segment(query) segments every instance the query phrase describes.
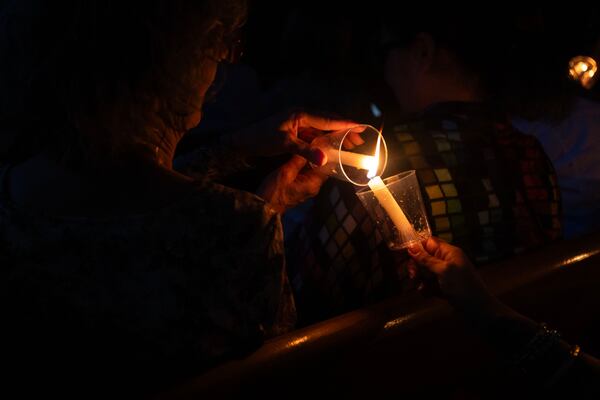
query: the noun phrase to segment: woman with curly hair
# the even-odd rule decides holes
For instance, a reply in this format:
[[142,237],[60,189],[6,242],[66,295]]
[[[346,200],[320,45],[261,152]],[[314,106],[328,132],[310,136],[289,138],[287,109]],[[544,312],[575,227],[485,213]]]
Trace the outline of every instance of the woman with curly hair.
[[[197,151],[185,175],[172,169],[176,145],[188,130],[199,123],[203,101],[215,75],[218,63],[234,56],[236,33],[245,19],[246,5],[242,0],[61,1],[19,0],[4,6],[0,23],[0,155],[2,159],[0,195],[0,262],[2,269],[5,339],[3,352],[16,376],[45,377],[62,388],[77,383],[141,383],[148,388],[257,348],[264,338],[290,330],[295,323],[295,309],[286,274],[280,213],[318,192],[324,178],[306,167],[307,159],[319,165],[325,156],[312,150],[296,136],[303,128],[322,131],[345,128],[351,124],[298,113],[271,119],[241,133],[224,136],[218,145]],[[266,179],[254,195],[215,183],[220,176],[244,167],[247,155],[274,155],[292,153],[291,159]]]

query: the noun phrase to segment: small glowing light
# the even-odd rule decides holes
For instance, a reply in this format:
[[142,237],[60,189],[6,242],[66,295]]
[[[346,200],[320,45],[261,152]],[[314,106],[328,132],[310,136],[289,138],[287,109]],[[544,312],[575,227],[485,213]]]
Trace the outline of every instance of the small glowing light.
[[379,118],[382,114],[381,110],[379,108],[376,104],[372,103],[370,105],[370,109],[373,116],[377,118]]
[[308,341],[308,336],[303,336],[299,338],[291,341],[285,346],[289,348],[294,347],[295,347],[299,345]]
[[564,260],[562,264],[565,266],[579,262],[586,259],[594,256],[600,253],[600,250],[595,250],[597,251],[592,251],[587,253],[583,253],[572,257],[568,259]]
[[589,89],[595,84],[594,76],[597,70],[597,64],[595,60],[591,57],[587,56],[578,56],[571,59],[569,63],[569,74],[572,79],[578,81],[584,88]]
[[389,321],[385,323],[384,328],[385,329],[387,330],[392,329],[396,327],[409,320],[410,318],[406,316],[404,316]]

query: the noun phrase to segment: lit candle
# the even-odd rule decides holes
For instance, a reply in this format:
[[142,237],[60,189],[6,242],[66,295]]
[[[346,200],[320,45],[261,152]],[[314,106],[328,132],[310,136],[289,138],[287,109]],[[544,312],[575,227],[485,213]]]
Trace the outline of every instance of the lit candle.
[[379,139],[376,148],[375,156],[373,157],[375,161],[372,167],[369,171],[367,175],[370,179],[368,185],[381,206],[387,213],[397,229],[402,242],[418,241],[419,237],[397,202],[383,181],[379,176],[375,176],[377,171],[380,147],[380,137]]
[[338,160],[341,164],[354,167],[354,168],[366,170],[371,170],[377,161],[373,156],[364,155],[356,153],[344,151],[331,148],[326,151],[327,158],[330,160]]

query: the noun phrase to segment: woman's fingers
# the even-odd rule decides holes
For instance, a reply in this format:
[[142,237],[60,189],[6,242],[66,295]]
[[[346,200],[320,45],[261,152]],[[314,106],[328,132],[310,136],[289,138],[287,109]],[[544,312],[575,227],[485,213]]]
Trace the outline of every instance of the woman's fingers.
[[427,238],[429,239],[423,241],[422,244],[424,249],[430,254],[436,254],[436,250],[437,252],[440,247],[440,243],[442,243],[435,238],[431,237]]
[[356,126],[357,123],[349,121],[333,119],[314,115],[306,113],[299,113],[294,116],[298,124],[298,128],[314,128],[325,131],[329,131],[345,129],[349,129]]
[[430,271],[437,275],[441,274],[447,267],[447,263],[431,255],[424,249],[420,246],[414,245],[410,247],[409,246],[408,251],[410,255],[418,264],[423,266]]
[[[327,158],[322,150],[311,148],[309,143],[316,137],[326,132],[337,130],[348,129],[358,126],[355,122],[329,118],[301,112],[293,114],[280,125],[280,129],[286,136],[284,140],[283,150],[290,153],[299,155],[305,158],[314,164],[319,166],[323,165],[327,162]],[[352,143],[361,144],[362,140],[359,135],[358,139],[354,137],[351,139]]]
[[299,155],[294,155],[284,164],[280,168],[280,175],[282,179],[282,183],[287,184],[291,183],[295,180],[302,169],[306,164],[307,160]]
[[319,192],[323,184],[326,180],[327,176],[320,173],[316,171],[305,171],[298,176],[296,189],[298,193],[303,195],[299,200],[299,202],[302,202],[309,198],[316,196]]
[[363,125],[358,125],[349,130],[342,144],[344,149],[348,150],[352,149],[357,146],[359,146],[365,143],[365,141],[360,134],[365,131],[366,127]]
[[305,159],[318,166],[324,165],[327,161],[327,158],[323,151],[317,148],[311,148],[309,144],[296,137],[289,135],[286,141],[285,149],[290,153],[304,157]]
[[314,139],[324,134],[323,133],[323,132],[317,129],[309,127],[305,128],[302,128],[298,129],[297,136],[299,139],[307,143],[311,143]]

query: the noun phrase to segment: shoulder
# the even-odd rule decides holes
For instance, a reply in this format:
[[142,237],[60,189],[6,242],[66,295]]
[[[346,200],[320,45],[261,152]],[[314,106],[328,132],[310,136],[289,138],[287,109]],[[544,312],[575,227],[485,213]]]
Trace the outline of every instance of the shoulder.
[[546,164],[548,157],[541,143],[535,136],[528,134],[522,132],[512,125],[508,124],[499,124],[495,127],[496,136],[495,134],[496,143],[505,150],[505,153],[519,159],[519,161],[537,161]]

